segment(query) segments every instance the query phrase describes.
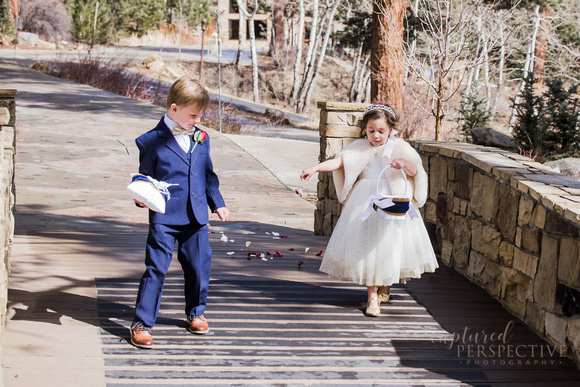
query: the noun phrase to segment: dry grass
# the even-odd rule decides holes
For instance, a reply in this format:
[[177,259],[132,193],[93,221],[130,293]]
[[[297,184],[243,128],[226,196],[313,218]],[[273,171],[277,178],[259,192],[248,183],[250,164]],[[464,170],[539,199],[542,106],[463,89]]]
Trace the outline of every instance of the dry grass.
[[[85,84],[131,98],[150,102],[158,106],[165,106],[167,91],[160,80],[151,83],[147,74],[128,71],[124,68],[111,59],[96,55],[85,55],[73,60],[66,58],[47,63],[38,62],[32,67],[36,70],[78,83]],[[280,123],[267,116],[252,116],[238,110],[233,106],[228,104],[222,104],[220,116],[218,104],[211,103],[203,118],[202,123],[215,128],[221,118],[221,130],[225,133],[241,134],[251,132],[248,126],[243,123],[249,119],[271,125],[279,125]]]
[[[288,61],[284,61],[285,65],[276,66],[271,58],[263,54],[258,54],[259,72],[259,95],[261,103],[294,113],[294,108],[286,102],[292,89],[293,77],[293,69]],[[313,121],[318,121],[319,111],[316,105],[316,101],[327,101],[346,102],[348,98],[347,94],[350,87],[350,65],[346,62],[328,58],[320,73],[309,105],[303,115]],[[238,73],[233,64],[221,64],[220,68],[221,78],[221,94],[253,102],[253,83],[251,66],[244,66],[242,72]],[[182,75],[198,76],[200,71],[200,62],[183,62],[178,63],[173,61],[163,62],[166,69],[170,67],[171,71],[149,68],[145,61],[132,61],[124,67],[130,71],[172,82],[177,78],[171,72]],[[218,93],[218,68],[216,63],[203,62],[202,83],[214,93]]]
[[[160,83],[145,82],[144,77],[172,82],[182,75],[199,76],[200,70],[200,62],[165,62],[160,58],[151,57],[143,61],[132,61],[125,63],[116,63],[114,59],[109,59],[95,55],[86,55],[73,59],[62,59],[49,64],[51,74],[73,81],[86,84],[136,99],[149,101],[159,106],[164,106],[166,94]],[[348,102],[347,94],[350,87],[352,72],[350,63],[339,59],[327,57],[319,75],[311,101],[304,114],[309,122],[305,126],[317,128],[320,112],[316,105],[317,101],[338,102]],[[293,73],[292,60],[281,61],[282,65],[276,66],[272,58],[258,53],[260,103],[293,113],[295,109],[286,102],[292,89]],[[414,88],[415,96],[407,89],[405,93],[405,107],[399,127],[401,137],[407,139],[434,139],[434,119],[430,113],[420,108],[419,104],[429,107],[426,84],[406,84],[406,88]],[[228,104],[222,104],[221,119],[223,133],[254,133],[258,125],[284,126],[289,123],[277,116],[252,114],[240,111]],[[220,69],[222,95],[253,102],[253,85],[251,66],[244,66],[242,72],[238,73],[232,64],[221,64]],[[459,93],[447,108],[448,115],[443,123],[442,141],[458,141],[463,140],[456,121],[455,106],[459,106]],[[203,77],[202,82],[211,92],[218,93],[218,64],[205,62],[202,73]],[[511,110],[508,101],[509,96],[505,96],[500,102],[499,112],[492,123],[493,128],[505,133]],[[219,119],[217,104],[210,106],[204,120],[207,125],[215,126]]]

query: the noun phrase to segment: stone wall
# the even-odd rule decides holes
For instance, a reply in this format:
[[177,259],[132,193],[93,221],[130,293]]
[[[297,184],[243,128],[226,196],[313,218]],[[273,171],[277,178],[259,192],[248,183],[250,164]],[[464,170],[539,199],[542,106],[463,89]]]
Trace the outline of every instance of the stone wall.
[[14,219],[13,215],[14,201],[14,188],[13,184],[14,170],[15,138],[15,104],[16,90],[10,90],[0,89],[0,159],[2,163],[0,170],[0,250],[3,258],[0,264],[0,343],[3,335],[6,313],[8,281],[10,266],[9,259],[12,247],[12,242],[14,230]]
[[[553,344],[564,355],[570,355],[578,361],[580,357],[580,312],[573,309],[573,298],[580,299],[580,182],[562,175],[543,165],[523,156],[494,148],[461,143],[445,143],[425,141],[410,141],[420,154],[429,177],[428,201],[421,210],[435,250],[443,263],[451,266],[485,289],[502,303],[504,307]],[[358,136],[359,130],[354,125],[367,105],[320,103],[321,160],[331,158],[345,145]],[[315,232],[319,235],[330,235],[340,212],[331,177],[324,173],[319,173],[318,204],[315,215]]]

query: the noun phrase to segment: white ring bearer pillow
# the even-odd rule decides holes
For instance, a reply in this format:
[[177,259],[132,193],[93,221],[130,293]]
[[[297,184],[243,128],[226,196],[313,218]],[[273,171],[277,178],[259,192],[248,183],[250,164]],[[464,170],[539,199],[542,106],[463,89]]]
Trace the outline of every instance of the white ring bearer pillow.
[[403,194],[395,195],[380,194],[380,188],[381,178],[384,173],[392,165],[387,165],[382,169],[377,178],[375,194],[369,197],[369,204],[365,212],[361,218],[364,221],[370,216],[373,211],[376,211],[378,217],[384,219],[390,219],[401,220],[406,218],[407,214],[412,218],[418,217],[417,211],[411,200],[408,190],[409,186],[406,174],[402,169],[399,170],[403,176],[405,184],[405,191]]
[[179,184],[172,184],[157,180],[149,176],[132,172],[131,177],[132,182],[127,187],[128,190],[132,198],[142,203],[154,212],[165,213],[166,203],[170,198],[170,194],[168,187],[177,185]]

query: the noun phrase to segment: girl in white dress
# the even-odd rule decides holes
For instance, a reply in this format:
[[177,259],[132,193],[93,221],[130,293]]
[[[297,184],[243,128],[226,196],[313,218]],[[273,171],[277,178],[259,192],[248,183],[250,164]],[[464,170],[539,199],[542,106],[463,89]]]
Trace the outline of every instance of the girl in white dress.
[[[427,176],[418,153],[405,141],[395,138],[398,117],[389,105],[375,104],[366,109],[359,123],[361,138],[343,148],[334,158],[304,169],[301,174],[301,180],[309,180],[314,173],[322,171],[332,171],[337,195],[340,202],[345,203],[324,255],[320,270],[334,278],[367,286],[368,296],[366,315],[380,316],[380,303],[388,301],[390,284],[403,283],[410,278],[419,278],[423,272],[433,272],[438,266],[428,234],[418,209],[425,204],[427,196]],[[410,199],[409,212],[385,212],[373,205],[378,204],[377,185],[382,196],[407,194]],[[381,174],[386,165],[390,166]]]

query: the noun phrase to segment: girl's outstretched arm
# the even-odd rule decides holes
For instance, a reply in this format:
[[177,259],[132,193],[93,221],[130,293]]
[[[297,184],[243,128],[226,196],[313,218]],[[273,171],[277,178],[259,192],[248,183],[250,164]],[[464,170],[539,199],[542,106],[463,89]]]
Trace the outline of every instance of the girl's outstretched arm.
[[302,171],[300,177],[302,181],[308,181],[311,177],[311,176],[317,172],[324,172],[335,171],[343,166],[343,161],[342,157],[337,157],[339,158],[330,159],[323,162],[307,168]]
[[396,169],[403,169],[403,170],[407,175],[412,177],[416,175],[417,173],[417,169],[416,165],[402,158],[395,158],[390,164],[391,166]]

